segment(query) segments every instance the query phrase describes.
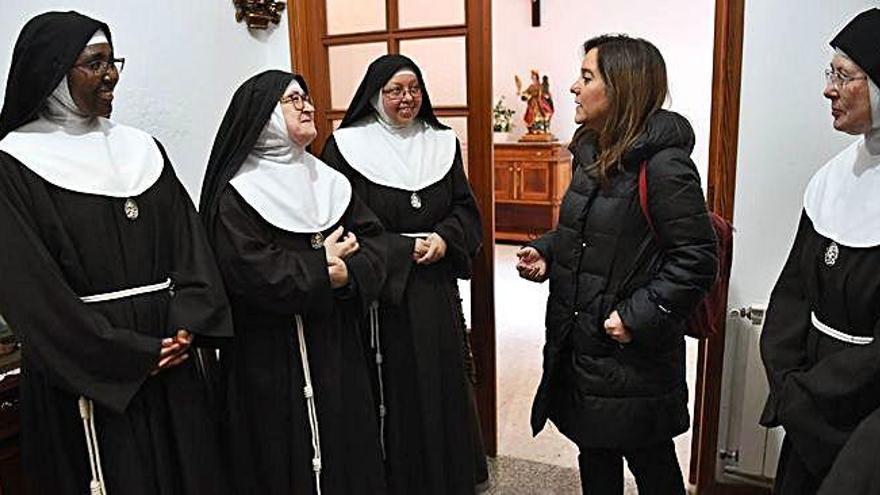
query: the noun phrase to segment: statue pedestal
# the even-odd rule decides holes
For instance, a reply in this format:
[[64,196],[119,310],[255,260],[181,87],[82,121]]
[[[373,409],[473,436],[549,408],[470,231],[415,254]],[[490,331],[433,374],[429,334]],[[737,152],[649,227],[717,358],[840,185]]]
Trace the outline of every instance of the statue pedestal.
[[548,132],[549,133],[528,133],[519,138],[519,142],[530,142],[534,143],[541,142],[554,142],[558,140],[553,134]]

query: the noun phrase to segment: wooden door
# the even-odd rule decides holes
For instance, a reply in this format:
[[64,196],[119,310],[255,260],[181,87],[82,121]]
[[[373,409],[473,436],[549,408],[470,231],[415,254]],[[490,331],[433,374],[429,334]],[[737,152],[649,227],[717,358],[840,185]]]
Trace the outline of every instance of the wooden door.
[[482,214],[483,228],[483,248],[474,263],[474,274],[471,286],[471,314],[469,319],[479,380],[476,390],[487,451],[491,456],[496,454],[496,393],[494,307],[494,226],[492,138],[491,0],[445,0],[440,7],[435,0],[291,0],[289,15],[292,67],[306,78],[315,101],[318,135],[312,151],[319,154],[327,138],[343,116],[353,94],[371,61],[386,53],[408,55],[420,66],[436,112],[440,120],[454,129],[462,143],[462,151],[468,176]]
[[551,182],[550,177],[550,163],[537,161],[525,161],[516,163],[516,170],[518,177],[518,185],[519,199],[526,202],[533,201],[542,203],[546,203],[550,201]]
[[[745,0],[716,0],[715,36],[710,131],[709,167],[707,198],[709,208],[729,221],[733,220],[739,126],[740,96],[744,27]],[[718,334],[700,342],[698,358],[691,462],[689,479],[699,495],[750,495],[769,494],[769,489],[743,482],[719,478],[719,427],[725,343],[725,327]]]

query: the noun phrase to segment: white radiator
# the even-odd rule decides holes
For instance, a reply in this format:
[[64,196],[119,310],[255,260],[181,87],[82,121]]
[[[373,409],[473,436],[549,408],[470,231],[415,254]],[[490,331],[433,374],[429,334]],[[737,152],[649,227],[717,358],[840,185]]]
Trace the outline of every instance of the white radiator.
[[765,311],[765,306],[752,306],[730,312],[727,320],[725,358],[725,395],[727,417],[726,434],[719,448],[722,470],[726,475],[750,479],[764,484],[774,477],[783,433],[780,428],[768,429],[760,426],[758,422],[768,394],[768,386],[760,352],[759,342]]

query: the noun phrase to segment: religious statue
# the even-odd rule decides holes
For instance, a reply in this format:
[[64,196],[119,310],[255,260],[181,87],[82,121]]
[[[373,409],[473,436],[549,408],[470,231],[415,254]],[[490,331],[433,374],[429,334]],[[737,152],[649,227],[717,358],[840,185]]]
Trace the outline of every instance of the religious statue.
[[546,75],[541,78],[537,70],[531,70],[531,83],[526,89],[522,91],[522,83],[519,77],[515,76],[517,94],[526,104],[526,110],[523,118],[527,128],[527,132],[520,141],[556,141],[555,137],[550,132],[550,122],[555,109],[549,87],[549,80]]

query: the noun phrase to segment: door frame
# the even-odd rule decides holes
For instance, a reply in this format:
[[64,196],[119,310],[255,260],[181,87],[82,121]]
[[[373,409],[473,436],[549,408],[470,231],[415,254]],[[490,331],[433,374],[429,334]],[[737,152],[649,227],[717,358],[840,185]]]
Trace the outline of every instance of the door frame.
[[[314,0],[288,0],[289,39],[292,69],[305,77],[316,100],[330,102],[329,70],[327,62],[328,45],[367,41],[389,41],[389,53],[399,53],[399,40],[432,36],[465,36],[467,57],[467,106],[434,108],[438,116],[466,116],[468,120],[467,160],[469,180],[482,216],[483,246],[473,261],[473,273],[471,287],[471,336],[478,379],[475,389],[485,449],[490,456],[497,456],[497,388],[494,290],[494,174],[492,136],[492,79],[491,0],[465,0],[466,25],[424,29],[397,29],[397,0],[386,1],[386,23],[392,28],[387,31],[349,35],[326,35],[326,3]],[[321,104],[315,109],[318,128],[317,146],[321,147],[332,131],[326,124],[329,118],[338,120],[343,115],[338,111],[326,111]]]
[[[736,182],[744,28],[745,0],[716,0],[714,38],[712,91],[707,196],[707,203],[710,209],[729,221],[733,221]],[[725,315],[721,315],[720,330],[718,334],[699,342],[690,471],[689,479],[699,495],[747,495],[770,494],[769,488],[717,480],[716,473],[718,468],[721,390],[725,347]]]

